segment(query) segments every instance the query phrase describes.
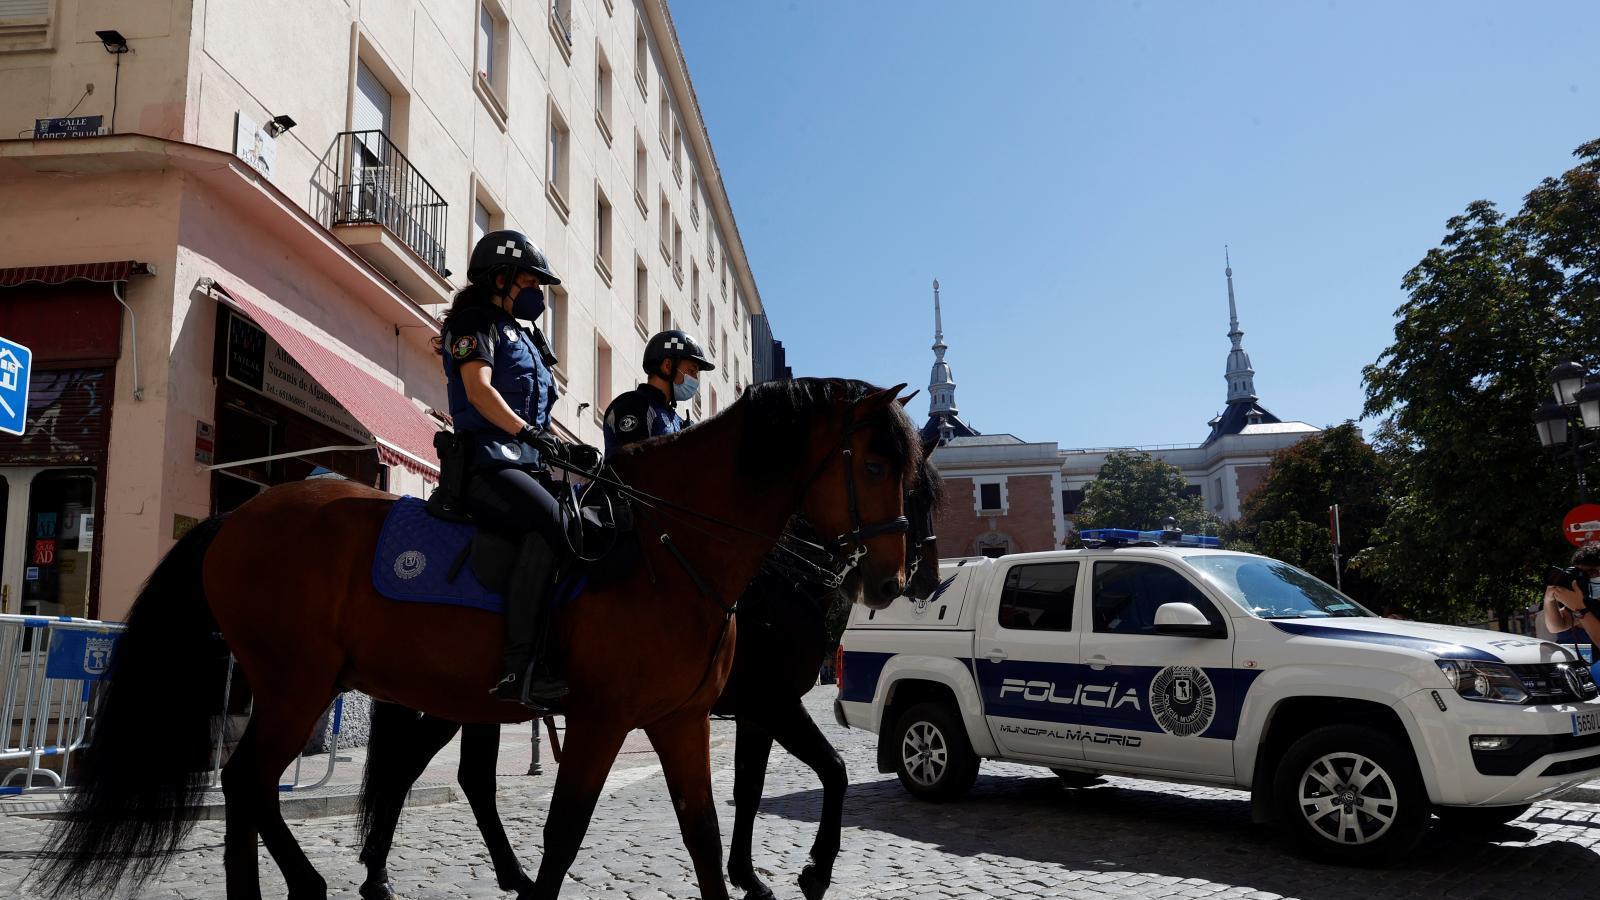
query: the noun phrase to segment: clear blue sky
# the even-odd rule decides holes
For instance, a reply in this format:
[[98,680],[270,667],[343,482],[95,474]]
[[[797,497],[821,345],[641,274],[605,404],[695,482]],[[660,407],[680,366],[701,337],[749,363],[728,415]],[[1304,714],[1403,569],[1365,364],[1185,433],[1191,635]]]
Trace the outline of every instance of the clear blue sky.
[[[789,2],[678,0],[672,10],[760,291],[797,374],[848,376],[925,387],[932,360],[931,279],[943,284],[944,321],[962,414],[980,430],[1079,446],[1199,442],[1224,402],[1227,317],[1222,245],[1231,245],[1242,324],[1262,403],[1281,417],[1325,425],[1360,416],[1362,370],[1389,342],[1403,274],[1442,236],[1445,220],[1479,197],[1513,210],[1538,179],[1567,169],[1575,146],[1600,135],[1600,12],[1590,3],[1365,3]],[[911,406],[919,422],[927,413],[926,391]]]

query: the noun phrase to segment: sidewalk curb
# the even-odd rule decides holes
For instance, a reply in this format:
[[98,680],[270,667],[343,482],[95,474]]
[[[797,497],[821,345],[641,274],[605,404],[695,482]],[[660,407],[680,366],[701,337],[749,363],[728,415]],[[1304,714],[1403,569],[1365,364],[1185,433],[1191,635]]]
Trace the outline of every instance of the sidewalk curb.
[[[358,812],[361,785],[340,785],[300,794],[289,791],[279,794],[280,808],[285,819],[310,819],[354,814]],[[0,817],[13,816],[22,818],[57,819],[62,817],[65,803],[62,799],[10,799],[0,804]],[[408,793],[404,806],[408,808],[452,802],[460,798],[454,786],[441,783],[419,784]],[[220,791],[207,792],[203,804],[194,811],[192,818],[199,821],[223,819],[225,810]]]

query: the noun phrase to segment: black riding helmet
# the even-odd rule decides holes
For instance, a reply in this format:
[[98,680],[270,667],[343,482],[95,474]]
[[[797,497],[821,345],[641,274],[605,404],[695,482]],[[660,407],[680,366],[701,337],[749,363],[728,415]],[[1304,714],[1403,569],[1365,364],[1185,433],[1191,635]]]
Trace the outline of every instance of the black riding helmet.
[[562,282],[553,272],[543,251],[522,233],[514,230],[496,230],[486,234],[477,242],[470,257],[467,275],[469,281],[475,284],[492,283],[495,274],[502,266],[533,272],[545,285],[558,285]]
[[690,359],[695,361],[703,372],[715,370],[715,365],[710,362],[698,342],[685,331],[674,329],[659,332],[648,340],[643,357],[643,368],[647,374],[659,374],[659,362],[666,359]]

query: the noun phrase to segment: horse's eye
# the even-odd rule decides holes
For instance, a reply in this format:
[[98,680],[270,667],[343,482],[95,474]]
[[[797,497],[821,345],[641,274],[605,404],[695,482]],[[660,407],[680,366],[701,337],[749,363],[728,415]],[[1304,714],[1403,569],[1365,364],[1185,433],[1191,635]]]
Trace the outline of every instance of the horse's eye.
[[881,477],[886,473],[887,469],[885,464],[869,462],[864,465],[865,470],[870,476],[877,477]]

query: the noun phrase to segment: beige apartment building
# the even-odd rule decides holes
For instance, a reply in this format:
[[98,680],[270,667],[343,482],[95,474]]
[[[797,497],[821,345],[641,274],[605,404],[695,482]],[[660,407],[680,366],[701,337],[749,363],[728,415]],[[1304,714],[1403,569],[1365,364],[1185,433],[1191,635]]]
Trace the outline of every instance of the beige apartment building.
[[666,3],[661,0],[275,0],[0,0],[0,334],[33,349],[26,433],[0,436],[0,611],[120,618],[150,568],[186,528],[279,482],[332,473],[402,493],[425,494],[437,476],[432,440],[445,404],[443,373],[432,343],[477,235],[501,226],[523,230],[544,247],[563,281],[542,324],[560,358],[557,428],[598,444],[599,410],[635,381],[646,336],[669,325],[699,334],[719,365],[695,401],[694,418],[713,415],[750,383],[752,319],[763,311]]

